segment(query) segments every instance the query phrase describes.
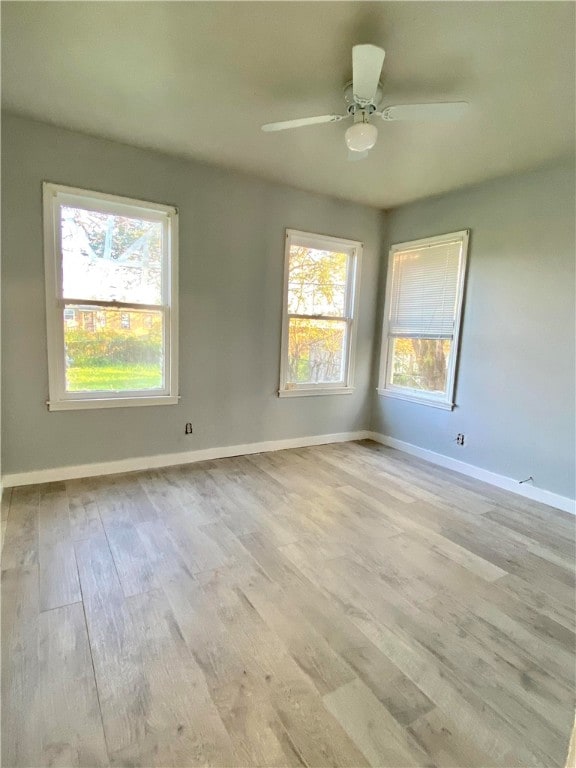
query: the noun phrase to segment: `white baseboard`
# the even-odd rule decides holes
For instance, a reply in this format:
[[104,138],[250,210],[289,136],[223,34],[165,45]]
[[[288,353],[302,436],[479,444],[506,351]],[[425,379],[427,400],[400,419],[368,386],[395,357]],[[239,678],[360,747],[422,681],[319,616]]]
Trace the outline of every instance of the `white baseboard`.
[[185,452],[146,456],[105,462],[52,468],[4,475],[2,479],[4,488],[72,479],[136,471],[193,463],[221,458],[332,443],[366,439],[372,434],[362,429],[361,431],[329,434],[220,447],[216,447]]
[[358,431],[311,436],[203,449],[193,451],[147,456],[96,463],[52,468],[4,475],[1,482],[4,488],[86,477],[114,474],[173,466],[228,457],[356,440],[369,439],[390,447],[522,496],[576,515],[576,503],[571,499],[546,490],[525,484],[519,485],[516,480],[382,434],[365,430]]
[[543,503],[574,515],[576,515],[576,502],[570,498],[536,487],[525,484],[520,484],[516,480],[452,458],[379,433],[371,432],[367,433],[368,438],[387,446],[415,456],[438,465],[485,482],[529,499]]

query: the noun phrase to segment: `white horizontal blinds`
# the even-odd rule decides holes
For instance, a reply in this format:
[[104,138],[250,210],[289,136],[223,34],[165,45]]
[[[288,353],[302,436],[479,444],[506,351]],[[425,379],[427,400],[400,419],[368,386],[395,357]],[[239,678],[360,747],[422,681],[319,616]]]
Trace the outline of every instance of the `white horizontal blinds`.
[[457,305],[459,278],[461,259],[462,241],[458,239],[435,243],[425,247],[393,252],[392,282],[390,298],[389,333],[392,336],[419,338],[449,338],[453,336]]

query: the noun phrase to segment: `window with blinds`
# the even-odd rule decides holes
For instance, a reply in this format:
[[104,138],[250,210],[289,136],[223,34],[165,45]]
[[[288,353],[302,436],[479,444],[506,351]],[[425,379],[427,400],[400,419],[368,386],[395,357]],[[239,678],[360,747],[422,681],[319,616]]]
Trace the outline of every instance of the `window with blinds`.
[[467,254],[468,230],[435,237],[394,245],[390,251],[384,326],[380,393],[417,401],[445,408],[452,408],[459,332]]

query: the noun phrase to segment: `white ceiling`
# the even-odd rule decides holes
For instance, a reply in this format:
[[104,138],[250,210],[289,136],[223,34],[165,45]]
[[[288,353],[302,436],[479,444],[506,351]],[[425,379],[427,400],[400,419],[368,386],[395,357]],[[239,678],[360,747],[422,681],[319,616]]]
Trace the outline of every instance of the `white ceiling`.
[[[575,7],[571,2],[2,2],[2,105],[11,111],[95,135],[207,161],[306,189],[385,208],[540,164],[574,151],[575,81]],[[334,123],[269,134],[260,132],[261,123],[345,110],[341,90],[351,75],[351,47],[366,42],[384,47],[385,104],[467,99],[471,106],[465,119],[453,124],[377,123],[380,139],[366,161],[348,163],[343,134],[349,123]]]

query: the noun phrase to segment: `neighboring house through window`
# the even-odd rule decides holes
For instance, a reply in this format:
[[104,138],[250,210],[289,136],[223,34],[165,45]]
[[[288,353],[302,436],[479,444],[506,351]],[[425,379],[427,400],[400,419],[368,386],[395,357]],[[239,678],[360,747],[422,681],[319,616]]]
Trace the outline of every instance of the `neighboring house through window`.
[[173,207],[44,183],[44,216],[50,410],[137,405],[175,404],[177,399],[177,211]]
[[393,245],[390,251],[387,280],[379,394],[390,396],[452,410],[456,371],[469,233],[465,230],[449,234]]
[[286,230],[284,308],[282,338],[280,396],[294,396],[349,393],[353,391],[353,376],[359,275],[362,243],[293,230]]

